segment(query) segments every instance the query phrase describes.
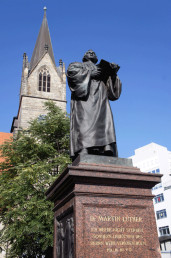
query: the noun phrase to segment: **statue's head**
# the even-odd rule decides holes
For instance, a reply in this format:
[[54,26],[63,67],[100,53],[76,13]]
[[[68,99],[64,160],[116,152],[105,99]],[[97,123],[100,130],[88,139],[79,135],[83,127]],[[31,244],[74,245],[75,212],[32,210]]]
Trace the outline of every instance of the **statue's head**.
[[82,60],[83,62],[90,61],[92,61],[95,65],[98,61],[98,59],[94,51],[92,50],[88,50],[84,55],[84,56]]

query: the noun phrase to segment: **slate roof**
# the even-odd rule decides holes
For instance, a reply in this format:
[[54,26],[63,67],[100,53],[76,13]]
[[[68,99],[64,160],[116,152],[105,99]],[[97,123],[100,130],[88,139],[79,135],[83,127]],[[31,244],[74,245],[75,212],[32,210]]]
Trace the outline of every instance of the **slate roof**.
[[38,36],[34,50],[32,56],[30,64],[30,71],[32,71],[37,64],[39,62],[46,52],[48,52],[55,66],[55,61],[52,46],[49,29],[46,14],[46,7],[44,7],[44,15],[42,23]]

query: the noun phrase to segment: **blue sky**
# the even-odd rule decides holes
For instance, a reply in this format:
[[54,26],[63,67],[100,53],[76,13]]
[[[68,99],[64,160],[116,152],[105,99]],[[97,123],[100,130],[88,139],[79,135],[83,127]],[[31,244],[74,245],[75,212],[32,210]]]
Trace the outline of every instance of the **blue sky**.
[[[17,115],[18,106],[22,64],[22,56],[25,51],[30,60],[36,41],[43,17],[43,7],[47,5],[47,16],[56,63],[57,65],[61,57],[67,67],[71,61],[81,61],[83,55],[85,51],[91,48],[95,51],[99,59],[103,59],[120,64],[121,68],[118,74],[123,84],[123,89],[122,94],[119,100],[111,103],[114,118],[119,154],[120,157],[127,157],[133,155],[135,149],[152,142],[165,146],[171,151],[171,46],[171,0],[145,0],[141,1],[133,0],[105,0],[107,1],[93,0],[80,1],[32,0],[1,0],[1,12],[0,19],[1,29],[0,52],[1,79],[0,84],[1,93],[0,96],[0,132],[9,132],[11,125],[13,116]],[[67,87],[67,110],[69,113],[70,99],[70,93]]]

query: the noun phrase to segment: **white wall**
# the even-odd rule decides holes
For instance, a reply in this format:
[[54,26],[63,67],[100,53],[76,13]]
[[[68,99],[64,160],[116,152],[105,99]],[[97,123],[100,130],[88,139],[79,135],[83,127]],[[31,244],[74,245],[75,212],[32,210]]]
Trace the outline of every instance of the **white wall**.
[[[152,192],[155,196],[160,194],[163,193],[164,198],[163,202],[154,203],[154,209],[155,213],[158,232],[159,237],[160,235],[159,228],[169,226],[169,230],[171,235],[171,175],[170,177],[171,171],[171,152],[167,150],[167,148],[163,146],[159,145],[155,143],[151,143],[135,150],[135,155],[129,158],[131,158],[133,162],[133,165],[139,168],[143,172],[147,172],[147,173],[151,172],[156,173],[158,168],[160,170],[160,174],[163,174],[161,181],[161,183],[157,185],[153,188]],[[164,218],[157,219],[156,212],[165,209],[166,209],[167,216],[168,217]],[[167,258],[167,257],[171,257],[171,253],[162,252],[162,257]],[[168,241],[167,246],[170,252],[171,250],[171,245]]]

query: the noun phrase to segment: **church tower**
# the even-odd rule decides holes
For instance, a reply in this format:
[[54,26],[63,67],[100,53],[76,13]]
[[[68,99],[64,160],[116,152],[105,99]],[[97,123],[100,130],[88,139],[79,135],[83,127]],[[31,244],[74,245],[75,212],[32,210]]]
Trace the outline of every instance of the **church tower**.
[[44,15],[42,23],[36,43],[32,56],[30,63],[29,62],[26,53],[23,54],[23,62],[21,84],[19,105],[18,114],[13,120],[11,128],[11,132],[15,133],[19,128],[25,129],[29,126],[29,121],[47,113],[44,106],[45,101],[51,100],[64,111],[66,111],[66,83],[65,66],[61,59],[59,61],[59,65],[57,68],[56,66],[52,46],[46,15],[46,6],[44,9]]

